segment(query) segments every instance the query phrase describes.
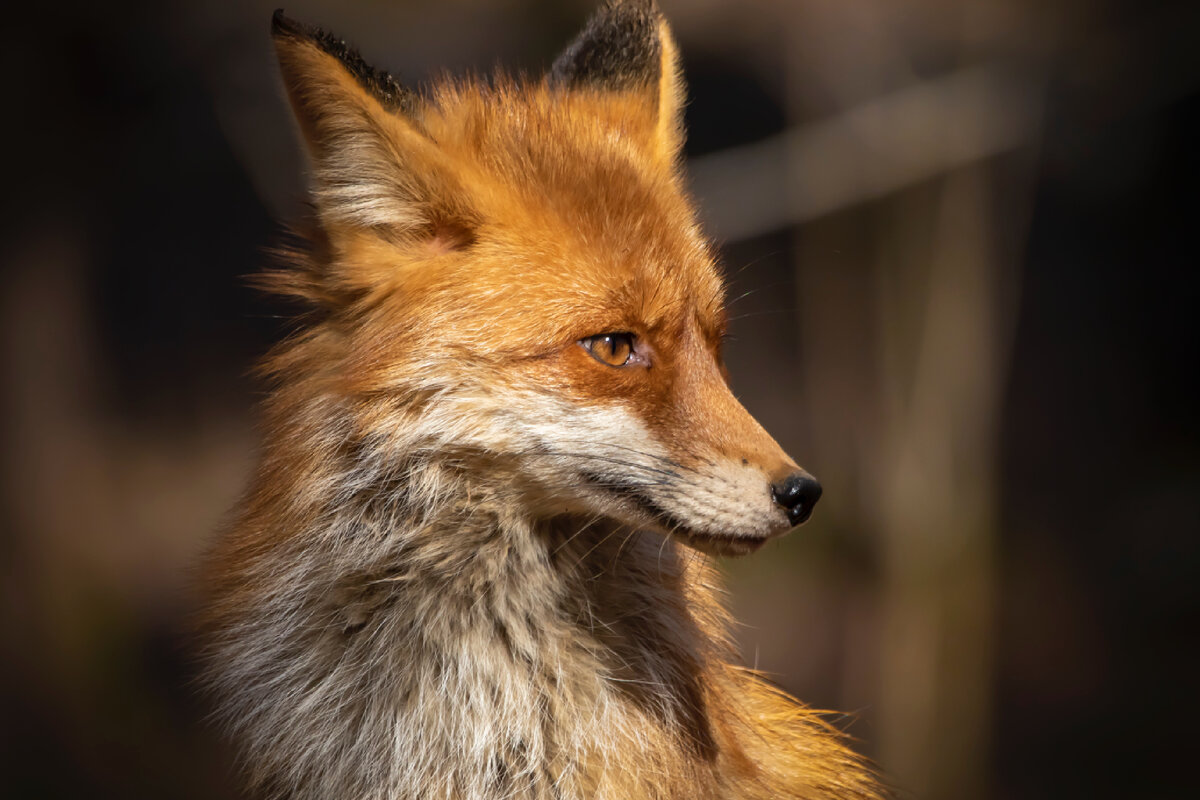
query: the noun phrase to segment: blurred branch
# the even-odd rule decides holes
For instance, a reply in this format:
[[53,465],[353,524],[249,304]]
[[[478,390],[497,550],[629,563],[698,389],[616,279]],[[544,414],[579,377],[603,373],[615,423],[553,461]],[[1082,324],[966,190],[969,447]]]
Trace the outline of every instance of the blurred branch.
[[710,231],[720,240],[729,241],[752,237],[849,207],[1021,146],[1034,136],[1039,124],[1038,91],[1031,91],[1027,82],[996,66],[968,68],[937,80],[921,83],[856,107],[838,116],[801,126],[753,144],[730,149],[694,160],[691,165],[693,190],[706,214]]
[[928,799],[987,796],[992,683],[999,411],[1007,365],[1009,316],[1016,311],[1000,301],[1007,270],[998,253],[995,228],[1001,215],[987,169],[977,167],[954,172],[940,182],[938,196],[926,210],[935,223],[925,265],[887,255],[879,270],[879,303],[885,418],[881,451],[873,458],[881,503],[879,520],[886,570],[883,599],[882,688],[879,711],[881,757],[909,789]]

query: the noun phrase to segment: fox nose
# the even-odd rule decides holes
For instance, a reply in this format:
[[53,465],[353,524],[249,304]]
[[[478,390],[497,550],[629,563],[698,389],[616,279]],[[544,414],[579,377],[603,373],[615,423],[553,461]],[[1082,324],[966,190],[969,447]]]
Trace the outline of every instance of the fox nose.
[[782,480],[771,485],[772,499],[785,510],[789,520],[793,526],[801,524],[809,518],[815,505],[822,493],[822,487],[813,477],[804,472],[797,472],[789,475]]

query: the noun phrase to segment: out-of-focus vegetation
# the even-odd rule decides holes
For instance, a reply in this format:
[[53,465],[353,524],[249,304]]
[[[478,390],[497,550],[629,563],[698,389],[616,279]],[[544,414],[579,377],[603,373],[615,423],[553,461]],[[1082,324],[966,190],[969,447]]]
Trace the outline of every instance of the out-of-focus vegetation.
[[[661,1],[679,39],[690,85],[688,165],[707,229],[724,247],[734,322],[728,360],[741,399],[827,489],[812,523],[760,554],[727,565],[746,659],[813,704],[852,712],[849,729],[907,796],[933,799],[1185,796],[1197,658],[1189,646],[1200,595],[1200,429],[1195,388],[1200,156],[1200,10],[1194,3],[749,0]],[[24,5],[6,18],[7,154],[0,331],[3,602],[0,606],[0,688],[6,793],[12,797],[231,798],[228,755],[203,723],[186,656],[190,568],[238,495],[255,453],[253,361],[288,330],[287,309],[245,287],[285,220],[302,210],[302,163],[276,77],[267,34],[271,4],[82,4]],[[584,21],[587,1],[304,2],[288,14],[332,28],[407,80],[501,63],[537,74]]]

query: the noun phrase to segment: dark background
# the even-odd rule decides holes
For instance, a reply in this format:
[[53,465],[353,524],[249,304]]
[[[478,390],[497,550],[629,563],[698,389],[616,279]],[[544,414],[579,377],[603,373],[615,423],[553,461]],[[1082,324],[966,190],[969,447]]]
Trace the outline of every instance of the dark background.
[[[869,0],[860,3],[661,1],[679,39],[691,91],[688,156],[707,229],[724,245],[736,338],[728,353],[736,391],[789,451],[823,480],[827,495],[811,524],[753,558],[727,564],[745,657],[809,703],[853,713],[843,723],[908,796],[927,798],[1180,798],[1194,794],[1200,512],[1200,427],[1196,414],[1200,105],[1200,8],[1193,3]],[[287,220],[302,209],[303,166],[275,74],[267,31],[271,4],[22,4],[6,12],[0,74],[5,75],[0,354],[3,460],[0,464],[0,726],[4,794],[21,797],[233,798],[228,754],[204,724],[185,656],[190,568],[240,491],[254,457],[255,360],[288,329],[288,309],[245,286]],[[499,63],[538,74],[584,22],[589,2],[321,2],[304,0],[288,14],[332,28],[409,82]]]

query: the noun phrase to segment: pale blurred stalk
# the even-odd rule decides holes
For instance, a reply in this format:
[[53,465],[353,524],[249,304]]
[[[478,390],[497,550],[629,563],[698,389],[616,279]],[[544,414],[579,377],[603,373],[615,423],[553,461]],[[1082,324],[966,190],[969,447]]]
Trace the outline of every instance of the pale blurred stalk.
[[[986,797],[992,716],[998,483],[997,442],[1005,351],[998,306],[999,277],[990,227],[992,212],[987,168],[979,165],[945,176],[937,193],[930,263],[925,267],[881,253],[884,264],[877,270],[881,384],[883,393],[882,446],[874,472],[880,497],[878,526],[883,552],[881,693],[877,713],[881,762],[887,765],[900,786],[927,800]],[[905,212],[921,216],[923,208]]]

